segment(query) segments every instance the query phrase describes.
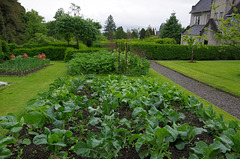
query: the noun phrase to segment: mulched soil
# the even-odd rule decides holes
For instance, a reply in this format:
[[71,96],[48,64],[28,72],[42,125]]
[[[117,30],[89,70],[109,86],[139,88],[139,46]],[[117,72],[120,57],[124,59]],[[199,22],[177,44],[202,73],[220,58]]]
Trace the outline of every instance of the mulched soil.
[[29,74],[33,73],[42,69],[51,65],[45,65],[40,67],[39,67],[32,70],[31,70],[24,72],[5,72],[1,70],[0,71],[0,76],[25,76]]

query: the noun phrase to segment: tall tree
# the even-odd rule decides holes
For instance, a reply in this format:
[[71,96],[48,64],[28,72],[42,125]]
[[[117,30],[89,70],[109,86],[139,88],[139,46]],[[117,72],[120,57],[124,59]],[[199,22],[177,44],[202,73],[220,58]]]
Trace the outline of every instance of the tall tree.
[[117,28],[116,33],[116,39],[126,39],[127,37],[126,31],[125,33],[122,26],[121,26]]
[[112,40],[114,38],[114,34],[116,31],[116,24],[115,23],[112,15],[109,15],[105,23],[104,30],[104,35],[110,40]]
[[146,32],[144,28],[142,28],[140,32],[140,39],[144,39],[145,38],[145,34]]
[[167,19],[167,20],[161,31],[160,36],[162,38],[174,38],[178,44],[180,44],[181,38],[181,34],[183,30],[182,25],[180,24],[178,19],[176,18],[175,13],[172,13],[169,19]]
[[44,22],[44,17],[40,16],[37,11],[36,11],[32,9],[32,10],[26,13],[27,27],[27,31],[26,29],[27,35],[28,40],[34,37],[35,37],[36,32],[37,33],[41,33],[46,34],[47,32],[46,24],[42,23]]
[[75,36],[77,43],[77,48],[79,48],[79,40],[80,40],[85,44],[88,46],[91,46],[94,40],[95,41],[97,38],[97,36],[99,32],[93,22],[89,21],[90,20],[85,20],[78,16],[74,17],[73,17],[69,15],[64,15],[58,19],[56,25],[59,32],[65,35],[69,34],[73,34],[73,36]]
[[57,19],[66,14],[67,13],[65,13],[63,8],[59,8],[55,14],[54,18],[57,20]]
[[149,25],[146,31],[146,32],[149,31],[151,37],[152,34],[153,36],[153,30],[151,26]]
[[147,30],[145,34],[145,38],[150,38],[151,37],[151,33],[150,30]]
[[134,38],[132,39],[137,38],[138,38],[138,30],[136,29],[132,29],[131,38]]
[[216,40],[220,41],[223,45],[228,45],[236,47],[239,51],[240,53],[240,10],[235,7],[234,7],[232,12],[231,17],[230,17],[226,19],[220,18],[218,19],[219,23],[217,25],[219,32],[216,32],[214,35],[216,39]]
[[26,28],[25,14],[25,10],[23,6],[15,0],[0,0],[0,35],[2,35],[2,39],[6,41],[7,42],[22,44],[22,43],[26,42],[26,38],[25,34]]
[[77,5],[73,3],[71,3],[71,5],[69,9],[71,10],[67,13],[70,15],[75,16],[73,17],[80,16],[78,17],[82,16],[80,14],[81,9],[80,6]]

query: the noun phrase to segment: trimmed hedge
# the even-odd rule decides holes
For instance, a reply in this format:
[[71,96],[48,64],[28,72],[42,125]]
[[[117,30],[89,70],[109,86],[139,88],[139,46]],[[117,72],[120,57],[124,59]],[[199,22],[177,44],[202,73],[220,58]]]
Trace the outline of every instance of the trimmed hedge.
[[87,48],[76,50],[78,49],[69,48],[65,51],[64,60],[66,62],[67,62],[73,58],[74,57],[73,55],[77,53],[91,53],[96,52],[100,50],[102,50],[102,48],[93,48],[89,47],[91,48]]
[[[62,47],[69,47],[76,48],[77,46],[77,44],[72,44],[74,43],[69,44],[62,42],[53,42],[55,43],[43,44],[31,44],[27,43],[22,45],[23,48],[30,48],[45,47],[49,46]],[[79,43],[79,48],[82,49],[80,48],[85,48],[88,47],[84,44]]]
[[[150,60],[189,60],[191,57],[191,51],[187,45],[164,45],[149,43],[132,43],[134,44],[129,44],[129,47],[131,51],[135,53],[145,57]],[[228,46],[207,46],[203,47],[194,49],[194,59],[197,60],[240,60],[240,54],[238,49],[234,47]]]
[[25,53],[30,57],[36,56],[36,55],[44,53],[48,59],[53,60],[64,60],[64,55],[67,48],[65,47],[59,47],[49,46],[47,47],[43,47],[28,49],[29,48],[15,49],[13,52],[13,53],[15,56],[22,55]]

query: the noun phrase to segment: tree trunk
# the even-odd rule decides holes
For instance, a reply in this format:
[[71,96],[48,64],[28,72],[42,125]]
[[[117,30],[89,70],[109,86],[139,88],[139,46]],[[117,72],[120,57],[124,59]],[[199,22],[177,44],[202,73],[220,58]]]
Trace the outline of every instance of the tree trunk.
[[78,50],[79,48],[79,46],[78,35],[76,35],[77,47]]
[[191,63],[193,63],[194,57],[194,50],[192,46],[192,52]]

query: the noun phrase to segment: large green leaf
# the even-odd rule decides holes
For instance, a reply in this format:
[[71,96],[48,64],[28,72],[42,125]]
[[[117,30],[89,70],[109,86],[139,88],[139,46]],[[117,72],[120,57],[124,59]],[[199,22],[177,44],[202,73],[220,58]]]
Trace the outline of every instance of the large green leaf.
[[10,150],[5,147],[1,147],[0,145],[0,159],[5,159],[9,158],[12,154]]
[[141,115],[146,116],[147,114],[147,113],[144,109],[140,107],[136,107],[133,111],[132,116],[133,118],[137,117],[141,112]]
[[173,142],[175,142],[179,134],[177,130],[174,129],[168,125],[167,124],[164,128],[169,132],[169,134],[166,141]]
[[9,145],[7,144],[15,143],[17,140],[13,137],[6,137],[0,140],[0,147],[4,145]]
[[37,128],[39,128],[43,127],[44,123],[45,125],[46,119],[45,115],[37,111],[32,111],[34,112],[27,113],[24,117],[24,119],[25,123],[33,126]]
[[232,140],[234,144],[232,147],[232,148],[235,152],[240,153],[240,135],[236,136],[231,136],[233,140]]
[[74,145],[74,150],[77,155],[81,155],[83,157],[91,157],[90,154],[92,149],[85,143],[83,142],[78,142],[78,143]]
[[33,138],[33,143],[37,145],[43,144],[47,144],[48,143],[47,139],[47,135],[41,134],[42,135],[38,135]]
[[100,123],[102,123],[102,122],[101,118],[96,117],[92,117],[89,121],[89,124],[94,126]]
[[169,132],[168,131],[168,130],[164,128],[160,128],[158,129],[157,129],[155,133],[156,139],[156,143],[157,145],[161,145],[164,144],[165,138]]

